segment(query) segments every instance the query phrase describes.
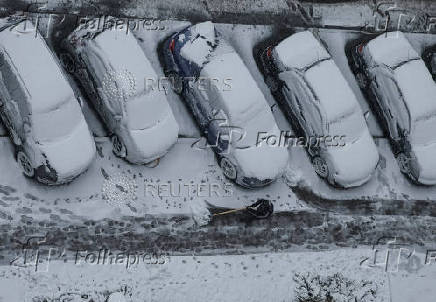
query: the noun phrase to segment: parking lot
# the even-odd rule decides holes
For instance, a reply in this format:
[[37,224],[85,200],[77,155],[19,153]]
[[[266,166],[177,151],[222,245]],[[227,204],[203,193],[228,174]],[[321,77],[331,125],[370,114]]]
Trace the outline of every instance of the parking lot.
[[[173,270],[152,268],[146,278],[138,278],[131,270],[123,283],[135,281],[134,287],[138,288],[147,282],[154,282],[155,292],[136,290],[136,295],[145,295],[156,301],[172,301],[164,290],[168,286],[155,281],[164,279],[167,274],[173,276],[169,288],[176,289],[186,263],[191,261],[190,255],[243,254],[231,263],[229,271],[218,275],[217,280],[225,280],[239,274],[246,274],[243,264],[240,271],[238,261],[249,262],[248,255],[260,253],[287,252],[270,261],[276,270],[285,262],[295,264],[294,255],[285,254],[309,251],[335,250],[341,247],[369,247],[382,236],[400,237],[413,246],[433,246],[436,210],[436,186],[419,186],[411,182],[400,172],[387,138],[371,110],[348,65],[345,47],[350,41],[362,39],[369,34],[351,30],[313,28],[327,45],[328,50],[356,96],[380,155],[380,162],[371,180],[360,187],[345,189],[333,187],[316,175],[306,150],[300,147],[289,147],[289,164],[283,177],[266,187],[249,190],[232,183],[224,177],[212,150],[195,148],[197,142],[202,139],[200,130],[180,96],[170,89],[166,91],[166,96],[180,128],[178,141],[156,167],[132,165],[114,155],[108,134],[91,105],[85,103],[82,109],[96,141],[97,157],[86,172],[70,184],[54,187],[47,187],[23,176],[14,157],[14,148],[4,130],[0,128],[0,166],[5,173],[0,173],[0,219],[1,235],[4,239],[0,249],[2,263],[7,264],[12,256],[23,248],[20,243],[33,236],[47,236],[47,246],[63,247],[71,251],[79,249],[94,249],[96,243],[115,250],[119,247],[126,247],[130,250],[164,251],[177,256]],[[257,54],[266,41],[276,41],[302,29],[298,27],[281,27],[277,25],[255,25],[218,23],[216,28],[241,57],[269,104],[280,130],[293,131],[266,84],[256,62]],[[161,30],[142,30],[134,32],[145,54],[160,77],[164,77],[162,61],[157,51],[158,47],[170,34],[192,24],[187,21],[163,21]],[[238,213],[220,217],[207,218],[204,226],[198,225],[208,207],[213,212],[248,206],[260,198],[272,200],[276,214],[268,221],[252,221]],[[418,53],[436,43],[436,35],[415,33],[405,34]],[[59,57],[63,54],[59,47],[59,39],[74,29],[67,23],[48,35],[47,42]],[[383,274],[373,274],[372,280],[380,284],[381,294],[387,302],[389,284]],[[132,195],[124,195],[118,191],[117,181],[128,181],[135,189]],[[202,258],[203,264],[198,260],[197,270],[205,269],[202,265],[215,266],[216,258]],[[112,279],[109,287],[95,281],[93,290],[99,286],[112,291],[121,283]],[[350,274],[357,270],[337,261],[333,266]],[[188,289],[179,296],[183,301],[196,286],[190,278]],[[403,276],[395,282],[398,292],[407,278]],[[357,259],[363,258],[362,251],[348,253]],[[286,293],[286,283],[279,283],[280,293]],[[211,291],[215,283],[205,280],[206,287]],[[54,276],[46,276],[42,283],[49,284]],[[260,275],[268,271],[267,265],[262,264]],[[227,266],[225,259],[218,259],[219,265]],[[12,278],[5,268],[0,274]],[[117,269],[112,269],[108,274],[117,275]],[[41,30],[48,20],[41,19]],[[233,287],[229,287],[229,293],[238,291]],[[82,291],[90,286],[78,285]],[[290,279],[290,272],[281,272]],[[428,270],[425,276],[431,276],[432,271]],[[65,289],[72,286],[62,284]]]

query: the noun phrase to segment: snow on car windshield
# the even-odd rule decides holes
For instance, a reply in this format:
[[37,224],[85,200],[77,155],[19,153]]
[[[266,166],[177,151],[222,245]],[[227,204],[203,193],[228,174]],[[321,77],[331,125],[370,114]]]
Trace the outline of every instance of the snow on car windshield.
[[221,81],[225,79],[230,79],[229,83],[231,87],[225,88],[213,81],[209,92],[211,101],[216,102],[216,108],[223,109],[228,116],[230,123],[235,126],[239,126],[243,125],[262,110],[270,110],[262,93],[241,58],[234,52],[214,56],[204,67],[201,71],[200,76],[209,79],[217,78]]
[[347,82],[333,60],[327,60],[315,65],[306,71],[305,77],[310,87],[312,87],[314,93],[319,101],[322,112],[328,121],[332,121],[355,109],[358,103],[354,94]]
[[82,119],[82,113],[79,105],[77,101],[73,96],[68,101],[62,104],[57,108],[51,111],[42,113],[34,113],[31,115],[32,119],[33,134],[36,141],[41,143],[46,142],[53,142],[66,136],[67,136],[78,126]]
[[427,68],[422,60],[413,60],[402,65],[394,70],[394,76],[399,88],[403,95],[406,105],[409,110],[412,121],[428,116],[429,113],[436,112],[436,86]]
[[413,48],[403,33],[399,32],[391,32],[389,33],[381,34],[376,38],[368,42],[367,48],[371,56],[374,61],[380,64],[384,64],[390,67],[394,67],[404,62],[420,58],[418,54]]
[[[260,132],[265,132],[269,135],[280,135],[277,133],[275,133],[276,126],[274,118],[270,110],[268,109],[266,110],[262,110],[257,114],[240,126],[241,135],[237,137],[234,142],[234,146],[241,148],[251,147],[256,145],[257,139]],[[235,134],[238,135],[238,133]]]
[[[147,79],[157,80],[157,75],[150,62],[145,55],[133,34],[115,30],[107,30],[97,35],[95,39],[87,41],[86,47],[84,51],[90,55],[96,55],[100,61],[104,63],[106,69],[102,75],[103,78],[110,76],[117,82],[117,86],[127,88],[128,95],[135,95],[143,93],[145,89],[145,83]],[[127,79],[129,83],[121,83]],[[131,87],[125,86],[132,82]]]
[[215,43],[215,31],[213,23],[209,22],[203,22],[190,27],[190,38],[183,46],[180,51],[181,56],[187,60],[201,66],[207,61],[210,54],[213,50],[213,47]]
[[274,50],[275,54],[280,62],[289,68],[303,69],[310,66],[316,62],[322,60],[328,59],[331,57],[320,43],[313,35],[310,31],[304,31],[294,34],[277,45]]

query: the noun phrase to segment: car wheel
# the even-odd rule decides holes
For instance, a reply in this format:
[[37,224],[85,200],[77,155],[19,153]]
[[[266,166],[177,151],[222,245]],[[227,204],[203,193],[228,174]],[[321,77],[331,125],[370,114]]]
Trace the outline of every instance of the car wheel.
[[222,158],[220,164],[222,170],[224,175],[228,178],[232,180],[235,180],[237,176],[237,171],[235,166],[226,158]]
[[397,161],[401,172],[405,174],[410,174],[411,170],[410,162],[410,158],[404,153],[400,153],[397,157]]
[[19,151],[17,154],[17,160],[25,176],[30,177],[28,178],[33,178],[35,174],[35,172],[30,160],[26,154],[22,151]]
[[357,73],[355,77],[358,84],[361,89],[367,88],[368,84],[368,82],[366,78],[363,74],[359,72],[360,73]]
[[269,87],[272,92],[276,92],[278,89],[278,85],[276,81],[274,80],[272,76],[268,75],[267,77],[266,75],[265,82],[268,87]]
[[123,158],[126,156],[126,148],[121,140],[118,136],[119,135],[113,135],[112,138],[113,151],[116,156]]
[[315,157],[312,162],[316,173],[322,178],[327,178],[329,174],[329,171],[328,166],[326,161],[320,157]]

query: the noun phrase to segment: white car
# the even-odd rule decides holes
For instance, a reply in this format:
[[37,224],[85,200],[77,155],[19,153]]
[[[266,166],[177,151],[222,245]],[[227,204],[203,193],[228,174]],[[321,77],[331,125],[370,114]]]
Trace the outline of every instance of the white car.
[[173,34],[164,44],[163,54],[165,63],[166,73],[172,77],[175,83],[183,83],[175,86],[183,96],[206,137],[216,154],[224,175],[242,186],[250,188],[264,186],[270,183],[282,175],[287,166],[289,155],[287,149],[280,146],[272,146],[265,143],[257,144],[257,136],[262,132],[279,137],[280,132],[266,100],[261,91],[242,60],[236,52],[219,34],[211,22],[204,22],[186,28],[180,32]]
[[310,143],[308,147],[308,152],[311,157],[315,170],[319,176],[328,180],[331,184],[346,188],[359,186],[368,181],[375,170],[379,160],[379,154],[368,128],[356,97],[330,55],[317,38],[310,31],[303,31],[292,35],[276,45],[268,47],[261,55],[260,59],[266,82],[281,105],[291,122],[299,132],[303,134]]
[[362,89],[368,96],[385,127],[388,131],[393,151],[397,159],[401,171],[413,181],[420,184],[429,185],[436,184],[436,121],[436,85],[419,54],[413,48],[402,32],[392,32],[387,34],[383,34],[374,39],[362,43],[360,42],[351,49],[351,66],[354,71]]
[[168,103],[164,91],[152,85],[147,86],[147,79],[157,81],[158,77],[150,62],[145,55],[132,33],[110,28],[103,31],[95,31],[79,27],[65,41],[64,46],[71,55],[75,66],[74,75],[80,82],[103,121],[112,135],[113,151],[118,156],[136,164],[145,164],[156,160],[163,156],[177,142],[179,127]]
[[35,177],[38,181],[48,184],[60,184],[67,183],[86,170],[93,160],[95,155],[95,143],[81,110],[79,103],[58,62],[32,24],[28,21],[15,23],[10,20],[3,19],[0,34],[0,115],[2,120],[9,132],[17,151],[17,160],[25,175],[29,177]]

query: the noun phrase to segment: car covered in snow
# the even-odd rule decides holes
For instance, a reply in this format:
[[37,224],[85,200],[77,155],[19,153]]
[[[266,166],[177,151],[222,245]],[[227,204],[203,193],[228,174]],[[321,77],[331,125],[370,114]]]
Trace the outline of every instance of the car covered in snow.
[[0,116],[8,131],[17,151],[17,160],[25,175],[46,184],[62,184],[70,181],[86,170],[93,160],[95,155],[95,145],[92,135],[84,118],[79,102],[58,61],[30,21],[15,22],[9,19],[2,19],[0,31]]
[[436,85],[420,56],[411,45],[402,32],[389,32],[368,41],[359,41],[349,48],[350,56],[350,66],[355,74],[359,84],[368,97],[389,135],[393,151],[401,171],[413,181],[420,184],[429,185],[436,185],[436,134],[434,130],[436,126]]
[[[88,95],[89,99],[105,124],[111,135],[114,154],[134,164],[147,164],[157,160],[166,154],[171,147],[177,142],[179,127],[167,100],[163,90],[147,84],[147,79],[157,80],[158,77],[150,62],[144,53],[134,35],[129,31],[113,28],[108,26],[93,30],[87,27],[80,26],[70,34],[62,45],[69,55],[64,62],[69,62],[66,66],[73,66],[72,72]],[[116,22],[116,19],[107,19],[107,22]]]
[[436,45],[433,45],[433,46],[426,48],[423,52],[422,57],[428,69],[432,76],[433,80],[436,80]]
[[208,143],[214,151],[225,176],[240,185],[248,188],[264,186],[281,176],[287,166],[288,154],[286,148],[257,143],[257,137],[260,132],[266,132],[272,135],[279,135],[279,130],[268,104],[259,88],[242,60],[235,51],[222,37],[211,22],[205,22],[188,27],[181,31],[172,35],[163,43],[162,48],[165,66],[165,72],[173,83],[173,88],[183,96],[206,137]]
[[306,138],[308,153],[312,160],[314,168],[318,175],[328,180],[331,184],[347,188],[361,185],[370,179],[378,164],[379,156],[377,149],[368,129],[361,109],[353,92],[323,44],[309,31],[303,31],[294,34],[275,45],[269,46],[260,53],[259,62],[267,84],[289,119],[295,130]]

